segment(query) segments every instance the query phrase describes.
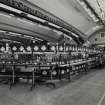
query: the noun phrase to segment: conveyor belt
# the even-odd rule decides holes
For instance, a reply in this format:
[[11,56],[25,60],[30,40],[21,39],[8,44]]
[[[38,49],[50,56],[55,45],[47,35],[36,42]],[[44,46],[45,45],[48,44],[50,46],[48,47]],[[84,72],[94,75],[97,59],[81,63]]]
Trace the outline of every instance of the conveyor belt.
[[[47,81],[48,80],[53,81],[55,79],[61,80],[64,79],[68,79],[70,82],[71,77],[71,73],[74,72],[74,73],[77,72],[79,73],[81,71],[87,71],[85,70],[89,68],[89,67],[85,66],[87,65],[89,66],[90,63],[90,67],[91,69],[91,65],[93,66],[97,66],[90,62],[94,62],[94,63],[98,61],[94,59],[90,60],[87,60],[73,63],[69,64],[64,64],[58,65],[52,64],[54,65],[50,64],[46,65],[46,64],[39,65],[33,64],[9,64],[3,63],[3,64],[1,63],[0,65],[3,65],[5,69],[7,68],[5,67],[8,67],[12,68],[7,72],[6,70],[3,72],[1,70],[0,75],[1,78],[5,77],[11,80],[12,80],[10,84],[10,88],[12,87],[15,82],[16,77],[17,78],[21,78],[32,79],[32,83],[31,88],[32,90],[35,86],[35,82],[37,78],[38,80],[38,78],[42,80],[43,80],[43,79]],[[20,67],[28,68],[32,67],[33,69],[34,70],[22,71],[24,70],[17,71],[19,70],[14,70],[18,67],[22,68]]]

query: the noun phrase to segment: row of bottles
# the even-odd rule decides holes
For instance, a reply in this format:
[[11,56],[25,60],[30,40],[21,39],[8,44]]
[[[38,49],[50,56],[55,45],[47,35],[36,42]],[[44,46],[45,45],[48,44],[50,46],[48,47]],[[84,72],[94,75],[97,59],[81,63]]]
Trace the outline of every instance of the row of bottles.
[[[76,47],[72,46],[73,47],[69,46],[67,47],[69,48],[76,48],[76,50],[72,50],[72,49],[67,52],[66,51],[60,52],[61,51],[55,52],[49,52],[33,53],[35,52],[28,53],[20,52],[22,53],[16,52],[12,52],[7,54],[3,53],[1,54],[0,59],[4,61],[2,62],[5,62],[5,60],[10,59],[14,60],[13,61],[13,62],[20,63],[24,63],[29,64],[29,63],[33,64],[31,63],[38,64],[68,64],[76,62],[78,62],[89,59],[96,58],[98,57],[96,56],[99,52],[100,54],[100,51],[96,50],[93,49],[91,53],[94,53],[92,55],[88,53],[90,53],[88,50],[88,48],[80,49],[75,46]],[[11,60],[9,60],[10,63]],[[4,58],[6,59],[1,59]],[[60,46],[59,48],[61,48]],[[5,54],[5,58],[4,56]]]

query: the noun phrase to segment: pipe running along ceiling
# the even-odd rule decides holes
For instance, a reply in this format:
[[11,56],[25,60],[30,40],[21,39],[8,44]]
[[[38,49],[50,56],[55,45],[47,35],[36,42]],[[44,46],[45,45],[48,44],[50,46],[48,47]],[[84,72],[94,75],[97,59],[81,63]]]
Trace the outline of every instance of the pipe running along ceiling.
[[[31,22],[38,23],[36,24],[41,24],[42,26],[46,26],[46,27],[51,29],[46,29],[46,31],[43,30],[41,34],[36,32],[36,31],[37,29],[39,33],[42,29],[41,30],[37,28],[36,29],[36,30],[31,30],[31,32],[35,32],[36,33],[35,36],[36,37],[38,37],[46,40],[47,39],[49,41],[51,41],[51,39],[57,39],[56,40],[59,39],[60,38],[62,34],[66,36],[69,36],[69,39],[71,36],[73,40],[74,40],[79,44],[83,43],[84,42],[84,38],[80,35],[83,35],[83,33],[75,28],[76,27],[73,27],[67,23],[61,20],[60,19],[60,23],[57,25],[58,24],[54,24],[52,25],[51,21],[50,23],[47,21],[42,22],[42,19],[41,22],[38,18],[38,20],[32,17],[34,17],[36,17],[28,14],[24,11],[22,13],[22,10],[20,14],[14,11],[12,11],[2,7],[0,7],[1,10],[9,13],[10,14],[18,16],[20,18],[29,20]],[[10,27],[14,25],[12,24],[13,25],[9,24],[3,24],[2,20],[1,23],[2,27],[1,29],[5,28],[8,29],[8,28],[5,27],[10,26],[8,27],[12,28]],[[61,35],[58,35],[57,31],[60,32],[62,32]],[[6,0],[2,1],[2,0],[0,2],[3,3],[6,1]],[[59,22],[59,18],[57,18],[57,23]],[[62,25],[63,24],[65,25],[62,27],[58,25]],[[3,23],[7,22],[8,23],[9,21],[8,20]],[[8,5],[10,4],[6,3],[4,4]],[[56,15],[55,18],[53,19],[56,19]],[[34,28],[36,27],[35,25]],[[8,30],[9,31],[12,29]],[[31,17],[29,17],[30,15]],[[4,25],[8,25],[6,26]],[[56,41],[54,40],[52,40],[54,41]],[[8,1],[10,0],[7,0]],[[15,24],[16,26],[16,23]],[[56,32],[55,31],[56,29]]]

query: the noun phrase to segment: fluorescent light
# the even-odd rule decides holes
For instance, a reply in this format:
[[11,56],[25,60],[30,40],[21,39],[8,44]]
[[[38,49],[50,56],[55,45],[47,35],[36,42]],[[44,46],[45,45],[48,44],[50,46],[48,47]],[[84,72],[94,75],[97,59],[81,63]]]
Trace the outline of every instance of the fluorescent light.
[[38,24],[38,27],[44,28],[45,29],[50,30],[52,29],[43,25]]
[[66,29],[62,29],[68,32],[70,32],[70,31]]
[[45,22],[45,20],[39,18],[29,14],[27,16],[34,19],[38,20],[42,22]]
[[56,31],[56,32],[58,35],[62,35],[64,33],[60,31]]
[[21,13],[22,11],[19,10],[11,7],[3,4],[1,3],[0,2],[0,7],[5,8],[9,10],[13,11],[17,13]]
[[84,1],[78,0],[76,1],[81,5],[82,5],[83,8],[87,6],[86,5]]
[[20,43],[21,42],[15,41],[12,42],[16,43]]
[[[29,14],[27,16],[31,18],[35,19],[44,23],[46,21],[44,20],[39,18]],[[52,23],[48,23],[48,24],[57,28],[62,28]],[[47,29],[50,29],[47,27],[45,27],[41,25],[41,27],[43,27]]]
[[73,39],[69,36],[65,34],[64,35],[65,37],[70,39],[71,40]]
[[13,17],[16,15],[12,14],[8,14]]
[[86,5],[83,1],[79,3],[83,6],[87,6]]
[[36,25],[30,21],[24,19],[18,18],[16,19],[22,22],[27,23],[32,25]]
[[5,32],[7,31],[0,30],[0,32]]
[[63,32],[53,29],[51,30],[59,35],[63,34]]
[[35,37],[25,35],[23,36],[29,38],[33,39]]
[[72,33],[73,36],[77,37],[79,36],[74,33]]
[[94,14],[92,12],[89,8],[85,8],[85,9],[88,13],[90,16]]
[[17,36],[15,35],[19,35],[19,36],[23,34],[21,34],[12,32],[9,32],[9,34]]
[[34,39],[38,40],[43,41],[42,39],[36,38]]
[[12,41],[7,39],[6,39],[2,39],[2,41]]
[[57,28],[62,28],[60,27],[59,26],[52,23],[50,23],[48,24]]

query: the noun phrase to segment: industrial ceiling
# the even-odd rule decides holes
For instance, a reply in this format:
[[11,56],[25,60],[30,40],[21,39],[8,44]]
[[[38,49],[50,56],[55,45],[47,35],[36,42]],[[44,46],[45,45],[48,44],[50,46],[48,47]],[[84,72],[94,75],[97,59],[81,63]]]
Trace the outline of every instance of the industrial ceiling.
[[[95,31],[99,28],[103,28],[104,26],[104,15],[105,6],[101,3],[104,3],[104,0],[59,0],[17,0],[19,1],[13,0],[0,0],[0,10],[1,8],[0,17],[0,30],[4,30],[10,32],[15,32],[21,34],[22,36],[26,35],[27,36],[28,35],[32,37],[53,42],[56,41],[56,42],[64,36],[70,39],[71,42],[71,39],[75,41],[79,44],[81,44],[85,42],[88,37],[91,33],[89,32],[93,32]],[[29,10],[28,12],[23,10],[17,6],[15,9],[16,4],[14,7],[13,3],[14,1],[19,2],[24,4],[33,10],[40,11],[38,12],[43,14],[45,14],[40,16],[39,14],[36,17],[29,13]],[[3,12],[7,12],[9,13],[8,16]],[[10,8],[10,7],[12,6],[12,12]],[[9,6],[9,8],[5,7],[8,6]],[[18,10],[16,13],[16,9]],[[5,2],[8,1],[9,3]],[[18,12],[22,11],[21,12],[21,13]],[[9,4],[10,3],[11,3],[13,4]],[[98,9],[97,7],[98,5]],[[46,16],[46,20],[45,18]]]

